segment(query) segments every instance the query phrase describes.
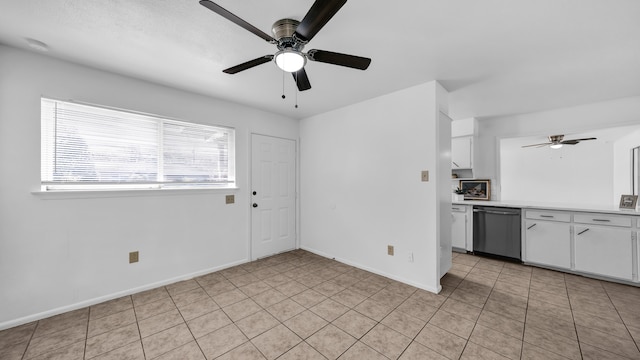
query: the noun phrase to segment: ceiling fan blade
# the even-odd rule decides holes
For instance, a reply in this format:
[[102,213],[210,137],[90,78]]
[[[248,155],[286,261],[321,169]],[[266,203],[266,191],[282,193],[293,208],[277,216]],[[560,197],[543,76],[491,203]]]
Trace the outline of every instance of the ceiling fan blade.
[[252,25],[230,12],[222,7],[211,1],[207,0],[200,0],[199,3],[214,12],[245,29],[265,40],[269,42],[275,43],[276,41],[274,38]]
[[311,85],[309,81],[308,77],[304,68],[302,68],[296,72],[292,73],[292,74],[297,85],[299,91],[303,91],[311,89]]
[[223,70],[224,73],[230,74],[234,74],[251,68],[271,61],[273,59],[273,55],[266,55],[246,62],[227,69]]
[[538,147],[545,146],[553,144],[549,142],[550,143],[544,143],[536,144],[521,146],[522,148],[533,147]]
[[312,49],[307,54],[307,56],[310,60],[337,65],[358,69],[363,70],[367,69],[371,62],[370,58],[361,57],[357,56],[338,53],[320,50]]
[[345,4],[347,0],[316,0],[301,22],[298,25],[294,34],[296,38],[304,42],[309,42],[326,24],[340,9]]
[[574,145],[582,141],[595,140],[597,140],[597,138],[593,137],[589,138],[585,138],[577,139],[566,140],[561,142],[562,144],[573,145]]

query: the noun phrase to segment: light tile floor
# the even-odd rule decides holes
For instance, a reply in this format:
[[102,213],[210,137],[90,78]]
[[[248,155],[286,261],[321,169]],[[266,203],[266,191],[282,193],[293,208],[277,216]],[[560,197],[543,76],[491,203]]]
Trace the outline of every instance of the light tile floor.
[[286,359],[504,359],[640,359],[640,288],[468,255],[454,253],[452,270],[443,279],[443,291],[437,295],[303,251],[297,250],[174,284],[99,304],[0,332],[0,359]]

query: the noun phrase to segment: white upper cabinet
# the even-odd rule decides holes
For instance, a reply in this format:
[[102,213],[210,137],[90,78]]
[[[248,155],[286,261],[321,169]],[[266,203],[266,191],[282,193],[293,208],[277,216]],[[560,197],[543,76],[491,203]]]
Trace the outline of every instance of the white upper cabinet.
[[476,133],[477,121],[474,117],[453,121],[451,127],[452,140],[451,147],[451,159],[452,177],[455,179],[470,179],[474,178],[474,137]]
[[473,169],[473,136],[465,136],[463,137],[452,138],[451,150],[452,166],[452,170],[461,169]]

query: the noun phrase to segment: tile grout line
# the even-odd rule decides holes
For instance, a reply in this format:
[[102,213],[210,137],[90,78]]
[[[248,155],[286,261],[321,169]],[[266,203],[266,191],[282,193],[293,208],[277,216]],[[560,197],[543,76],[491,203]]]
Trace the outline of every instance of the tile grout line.
[[[477,325],[477,321],[473,323],[475,324],[474,325],[470,335],[469,334],[469,339],[466,340],[461,352],[457,359],[459,359],[461,358],[468,345],[469,344],[471,335],[475,329],[476,325]],[[474,267],[473,265],[470,270],[460,282],[456,286],[452,292],[455,291],[466,278],[476,266],[477,265],[477,261],[475,265],[474,263]],[[441,304],[439,308],[438,306],[438,310],[443,305]],[[447,300],[449,297],[450,296],[447,296]],[[485,303],[486,305],[486,301],[485,299]],[[483,304],[483,308],[484,310],[484,306]],[[443,355],[444,357],[444,354],[440,354]],[[426,323],[425,326],[426,328]],[[488,301],[488,298],[487,299]],[[444,302],[443,303],[444,305]],[[428,325],[428,322],[427,323]]]
[[623,317],[621,316],[620,311],[613,301],[612,300],[608,290],[607,289],[604,285],[602,285],[604,290],[613,306],[621,320],[626,329],[628,334],[635,345],[637,350],[640,352],[640,341],[637,342],[631,333],[628,325],[625,321]]
[[26,359],[26,355],[32,340],[34,336],[40,321],[36,321],[36,324],[30,336],[26,346],[21,357],[22,360]]
[[[309,338],[322,330],[330,325],[332,325],[342,331],[345,331],[334,325],[332,323],[350,310],[356,311],[357,312],[358,311],[351,307],[349,307],[349,310],[332,321],[330,322],[329,322],[309,336],[306,338]],[[338,357],[342,356],[345,353],[357,343],[362,338],[378,324],[378,322],[376,322],[376,324],[358,339],[354,337],[357,340],[352,344],[339,355]],[[301,341],[306,343],[312,348],[324,357],[327,358],[322,353],[311,344],[310,345],[306,340],[305,338]],[[330,296],[325,296],[328,298],[314,305],[315,306],[329,299],[333,296],[348,288],[345,288],[334,294]],[[306,308],[305,306],[305,311],[309,311],[326,321],[326,319],[312,311],[311,308]],[[341,275],[337,275],[336,277],[333,277],[322,282],[314,287],[318,286],[323,283],[327,282]],[[362,301],[356,305],[356,306],[365,301],[369,299],[372,295],[371,295],[367,297]],[[280,357],[287,353],[287,352],[292,350],[293,348],[287,351],[279,356]],[[361,315],[371,319],[367,316],[358,312]],[[284,326],[288,328],[284,323],[282,323]],[[347,333],[348,335],[353,337],[352,335]],[[346,305],[340,303],[341,305],[346,306]],[[311,287],[308,289],[313,289],[313,287]],[[371,349],[373,350],[377,352],[375,349]],[[366,278],[367,280],[370,276]],[[304,307],[301,303],[300,305]],[[371,320],[375,321],[376,320],[372,319]],[[359,281],[363,281],[365,280],[361,280]],[[321,293],[321,295],[325,295],[323,294]],[[289,329],[292,331],[294,330]]]
[[140,345],[142,349],[144,359],[147,359],[147,357],[144,345],[142,341],[142,336],[140,328],[138,319],[138,315],[136,311],[136,307],[133,301],[133,297],[131,295],[130,298],[132,304],[132,308],[136,322],[136,326],[140,340]]
[[[501,272],[504,270],[504,266],[503,266],[498,274],[498,276],[495,281],[494,281],[488,296],[484,303],[480,314],[474,323],[473,328],[466,342],[460,355],[460,359],[464,353],[464,351],[467,347],[469,343],[472,343],[471,339],[471,335],[472,335],[478,323],[479,316],[481,315],[487,302],[491,296],[492,293],[494,292],[495,286],[499,278],[499,275],[503,273]],[[476,267],[479,262],[477,262],[471,269],[463,279],[463,282],[471,272]],[[474,344],[481,347],[485,348],[487,348],[479,344],[473,343]],[[499,353],[494,351],[494,352],[500,355],[503,355]],[[521,355],[522,353],[522,344],[521,346]],[[489,349],[488,350],[492,351],[494,350]],[[522,357],[522,355],[519,356]]]
[[[87,329],[86,331],[83,349],[83,359],[86,359],[87,355],[87,346],[89,335],[89,329],[91,318],[91,314],[92,312],[91,305],[88,310]],[[134,314],[135,316],[135,311]],[[137,319],[136,322],[137,324]]]
[[[165,286],[165,289],[169,295],[169,297],[176,308],[186,327],[193,338],[193,340],[198,347],[202,355],[206,360],[206,356],[192,331],[182,313],[176,303],[172,295]],[[198,287],[203,290],[212,301],[217,305],[218,305],[202,287],[198,281],[194,279],[188,279],[184,281],[194,280]],[[172,349],[167,352],[163,354],[159,355],[160,356],[176,349]],[[183,292],[192,291],[188,290]],[[142,341],[142,335],[141,337],[141,343]],[[145,358],[146,360],[146,353]],[[175,325],[178,326],[180,325]]]
[[[584,354],[582,349],[582,345],[580,339],[580,335],[577,329],[577,325],[575,319],[572,301],[571,302],[571,297],[569,293],[569,288],[567,287],[566,276],[563,275],[563,279],[565,280],[565,288],[567,291],[567,296],[569,304],[569,309],[570,309],[573,322],[573,326],[576,333],[576,337],[578,345],[578,348],[582,357],[584,357]],[[606,291],[603,286],[603,288],[604,289],[606,294]]]
[[[451,294],[456,290],[457,290],[464,280],[470,273],[470,270],[459,283],[458,282],[451,292],[446,297],[446,299],[449,299]],[[422,331],[429,323],[437,311],[441,309],[442,305],[447,301],[445,300],[438,306],[436,311],[430,318],[423,327]],[[467,339],[458,358],[461,358],[469,342],[469,339]],[[440,329],[449,333],[458,336],[452,333],[445,329],[442,329],[438,326],[431,324],[439,329]],[[428,347],[431,350],[445,357],[448,356]],[[477,261],[471,268],[471,271],[477,265]],[[460,300],[457,300],[464,303],[470,306],[474,306],[472,305]],[[474,324],[474,330],[477,323],[477,320]],[[418,333],[415,338],[420,334]],[[486,299],[485,302],[486,304]]]

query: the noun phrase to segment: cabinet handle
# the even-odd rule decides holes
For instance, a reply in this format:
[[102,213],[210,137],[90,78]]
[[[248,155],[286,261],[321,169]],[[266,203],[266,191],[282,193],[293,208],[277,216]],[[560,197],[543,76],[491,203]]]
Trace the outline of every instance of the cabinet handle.
[[460,210],[460,208],[454,207],[453,206],[452,210]]
[[606,219],[592,219],[593,221],[600,222],[609,222],[612,220]]
[[538,224],[536,223],[532,224],[531,226],[527,227],[527,231],[528,230],[536,226]]
[[452,162],[456,167],[460,167],[457,163],[452,161]]
[[589,231],[589,228],[586,229],[578,233],[577,235],[581,235],[586,232]]
[[550,215],[540,215],[540,217],[545,218],[554,218],[554,216]]

